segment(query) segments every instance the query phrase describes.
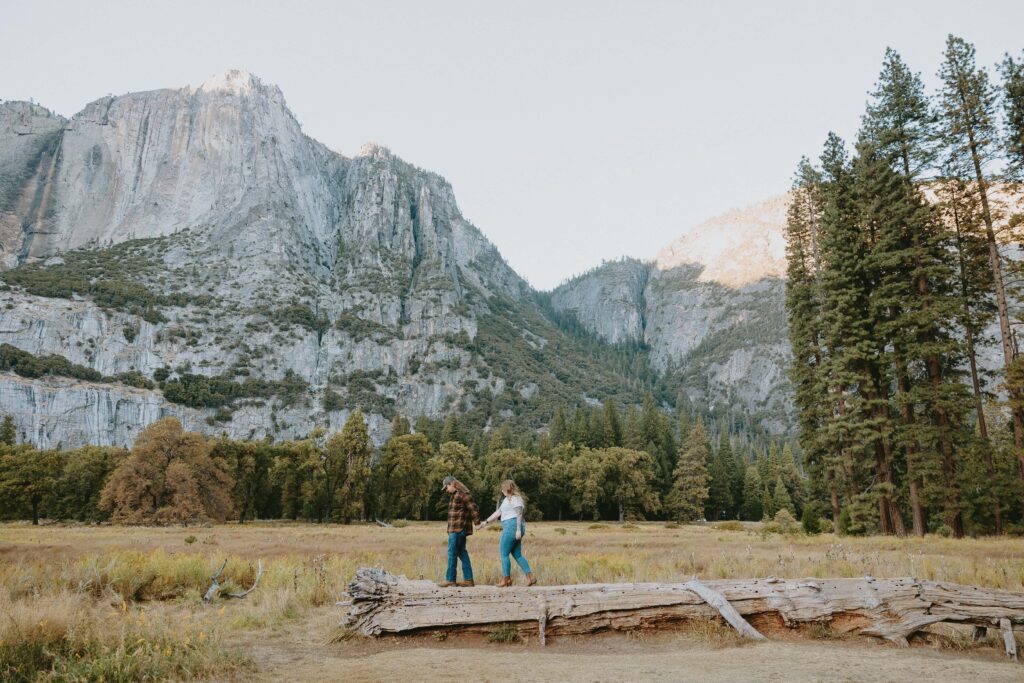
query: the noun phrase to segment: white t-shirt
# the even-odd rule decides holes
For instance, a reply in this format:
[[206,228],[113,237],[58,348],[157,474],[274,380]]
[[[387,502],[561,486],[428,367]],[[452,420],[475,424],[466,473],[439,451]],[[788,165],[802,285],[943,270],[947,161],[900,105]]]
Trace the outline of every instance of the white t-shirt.
[[520,496],[512,496],[510,497],[504,497],[498,508],[501,514],[500,519],[502,522],[516,517],[517,515],[515,508],[520,507],[525,508],[524,502]]

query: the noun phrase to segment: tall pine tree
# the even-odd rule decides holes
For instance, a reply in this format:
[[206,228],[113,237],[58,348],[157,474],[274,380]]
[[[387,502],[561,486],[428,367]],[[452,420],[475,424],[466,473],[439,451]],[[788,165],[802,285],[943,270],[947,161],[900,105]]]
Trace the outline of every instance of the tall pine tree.
[[673,474],[672,486],[665,499],[665,509],[670,518],[680,521],[694,521],[702,516],[709,491],[708,484],[709,477],[706,464],[710,456],[710,443],[707,432],[699,420],[688,432],[685,440],[681,443],[678,458]]

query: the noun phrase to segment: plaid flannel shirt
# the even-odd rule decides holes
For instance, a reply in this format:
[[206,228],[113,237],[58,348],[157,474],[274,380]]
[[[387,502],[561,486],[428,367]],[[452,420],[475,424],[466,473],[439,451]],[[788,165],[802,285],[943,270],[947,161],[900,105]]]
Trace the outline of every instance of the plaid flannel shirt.
[[471,495],[461,491],[456,491],[451,498],[448,511],[448,533],[455,533],[464,531],[469,535],[473,533],[473,525],[479,522],[479,515],[478,508]]

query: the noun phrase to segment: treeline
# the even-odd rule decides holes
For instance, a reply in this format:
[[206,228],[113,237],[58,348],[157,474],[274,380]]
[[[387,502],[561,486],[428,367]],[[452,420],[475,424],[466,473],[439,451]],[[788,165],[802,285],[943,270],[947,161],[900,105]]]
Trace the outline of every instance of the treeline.
[[685,410],[671,417],[650,398],[620,414],[611,400],[600,406],[578,408],[570,415],[558,408],[549,428],[541,433],[513,430],[511,421],[481,433],[461,423],[455,412],[443,420],[393,418],[391,439],[374,449],[361,411],[353,410],[341,432],[330,435],[319,429],[303,439],[282,442],[230,440],[185,431],[176,419],[168,418],[148,426],[129,449],[89,446],[69,451],[43,451],[17,442],[13,422],[7,417],[0,426],[0,516],[9,519],[46,519],[137,524],[170,524],[228,520],[285,519],[343,523],[371,519],[443,519],[448,501],[439,484],[446,475],[453,474],[470,487],[483,509],[497,503],[499,482],[513,477],[528,499],[531,519],[763,519],[784,509],[794,517],[806,512],[817,529],[820,510],[807,502],[807,484],[789,445],[775,440],[762,450],[744,434],[730,433],[725,421],[707,426]]
[[[1011,283],[1020,266],[1006,257],[1021,217],[1011,215],[1022,193],[1018,182],[1024,169],[1024,65],[1008,55],[999,67],[1003,82],[994,85],[987,70],[976,65],[974,47],[950,35],[939,74],[941,88],[929,97],[920,79],[893,50],[888,50],[850,156],[844,141],[830,133],[817,166],[804,159],[797,169],[788,219],[787,307],[793,355],[792,377],[799,414],[800,440],[813,496],[828,508],[837,524],[850,532],[894,534],[940,532],[956,536],[1019,531],[1024,503],[1024,366],[1016,347]],[[986,382],[978,357],[991,345],[998,345],[1002,368],[993,382]]]

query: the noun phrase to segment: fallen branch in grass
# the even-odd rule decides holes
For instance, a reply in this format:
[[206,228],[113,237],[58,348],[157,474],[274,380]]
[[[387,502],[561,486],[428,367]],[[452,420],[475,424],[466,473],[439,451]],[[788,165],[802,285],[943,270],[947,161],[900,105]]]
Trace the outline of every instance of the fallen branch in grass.
[[934,623],[947,622],[984,627],[1000,627],[1011,655],[1012,627],[1024,625],[1024,593],[907,578],[881,579],[755,579],[676,583],[591,584],[502,588],[491,587],[441,588],[432,582],[396,577],[380,569],[360,568],[349,586],[350,607],[343,624],[359,629],[366,635],[396,634],[448,629],[487,632],[502,624],[514,624],[521,633],[537,633],[539,637],[670,626],[687,620],[723,617],[747,637],[757,638],[762,632],[822,623],[836,632],[877,636],[906,647],[908,637]]
[[258,559],[257,566],[257,573],[253,584],[249,589],[236,593],[225,593],[221,594],[221,586],[219,579],[227,564],[227,558],[211,579],[211,585],[204,595],[203,600],[209,602],[213,600],[219,596],[227,598],[243,598],[257,588],[262,574],[262,561]]
[[375,519],[376,524],[381,527],[384,528],[394,528],[392,524],[382,521],[379,519]]

